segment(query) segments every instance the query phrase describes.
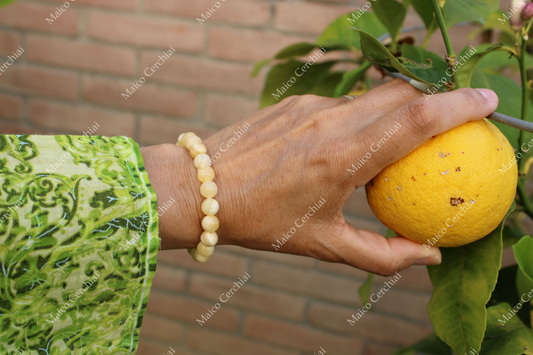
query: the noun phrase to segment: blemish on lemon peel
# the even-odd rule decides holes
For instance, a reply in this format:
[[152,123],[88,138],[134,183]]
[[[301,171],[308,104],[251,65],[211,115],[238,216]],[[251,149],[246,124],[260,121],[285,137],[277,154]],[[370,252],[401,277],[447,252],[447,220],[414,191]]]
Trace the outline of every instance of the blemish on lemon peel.
[[[401,160],[385,168],[376,178],[373,186],[367,183],[366,190],[370,206],[380,221],[397,234],[429,247],[452,247],[464,245],[475,241],[487,235],[499,225],[513,201],[516,193],[517,168],[515,163],[503,176],[497,170],[514,155],[513,149],[503,134],[487,120],[483,120],[476,124],[470,122],[429,140]],[[440,153],[446,154],[446,159],[441,159]],[[397,191],[401,185],[401,194]],[[394,195],[394,204],[390,202]]]
[[458,206],[456,205],[460,204],[464,203],[464,199],[460,198],[452,198],[454,197],[450,198],[450,204],[453,206]]

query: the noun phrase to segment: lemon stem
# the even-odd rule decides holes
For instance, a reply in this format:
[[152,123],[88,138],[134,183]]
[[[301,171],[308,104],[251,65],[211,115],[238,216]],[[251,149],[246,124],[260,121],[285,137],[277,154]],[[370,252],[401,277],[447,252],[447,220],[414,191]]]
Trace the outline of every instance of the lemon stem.
[[[447,52],[446,61],[451,69],[456,63],[456,57],[448,31],[444,16],[438,0],[431,0],[436,18],[440,28],[446,48]],[[455,83],[455,78],[454,81]]]
[[[527,115],[529,92],[529,85],[527,81],[527,77],[525,61],[526,55],[527,33],[521,38],[521,50],[518,57],[521,77],[522,89],[522,97],[521,120],[527,120]],[[524,169],[525,159],[520,159],[518,162],[518,194],[524,208],[524,212],[533,219],[533,209],[526,190],[524,180],[528,173]],[[524,131],[520,130],[519,137],[519,150],[524,143],[525,137]]]

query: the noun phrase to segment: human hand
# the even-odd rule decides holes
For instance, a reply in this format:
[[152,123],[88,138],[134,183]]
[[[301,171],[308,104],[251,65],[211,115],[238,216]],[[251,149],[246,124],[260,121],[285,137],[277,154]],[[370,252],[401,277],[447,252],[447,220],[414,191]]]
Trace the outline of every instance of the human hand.
[[[385,167],[405,156],[432,136],[442,133],[470,120],[483,119],[498,107],[498,97],[490,90],[461,89],[427,98],[403,80],[395,80],[370,91],[351,102],[343,98],[324,98],[310,95],[289,97],[278,104],[265,109],[248,119],[221,130],[204,141],[209,155],[217,157],[214,165],[220,210],[219,244],[232,244],[248,248],[309,256],[323,261],[343,263],[381,275],[389,275],[415,264],[428,265],[440,263],[441,255],[437,247],[426,250],[423,246],[400,237],[386,239],[381,235],[352,226],[345,221],[342,210],[349,196],[359,187],[364,185]],[[159,201],[164,196],[185,196],[172,211],[161,218],[160,231],[165,237],[164,247],[195,247],[202,232],[200,222],[203,215],[200,209],[202,199],[192,160],[185,149],[169,145],[144,148],[145,164]],[[246,124],[250,126],[237,140],[234,132]],[[158,159],[151,159],[155,154],[156,148]],[[319,208],[313,212],[311,206]]]

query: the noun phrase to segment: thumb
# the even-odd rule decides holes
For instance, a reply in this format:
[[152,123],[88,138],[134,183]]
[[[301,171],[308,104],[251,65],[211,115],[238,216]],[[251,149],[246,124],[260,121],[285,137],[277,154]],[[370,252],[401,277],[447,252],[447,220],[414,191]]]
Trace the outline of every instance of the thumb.
[[440,250],[435,247],[428,248],[416,243],[402,237],[386,238],[376,233],[355,228],[346,221],[339,240],[344,253],[345,262],[357,268],[384,276],[388,276],[414,265],[437,265],[441,263],[442,257]]

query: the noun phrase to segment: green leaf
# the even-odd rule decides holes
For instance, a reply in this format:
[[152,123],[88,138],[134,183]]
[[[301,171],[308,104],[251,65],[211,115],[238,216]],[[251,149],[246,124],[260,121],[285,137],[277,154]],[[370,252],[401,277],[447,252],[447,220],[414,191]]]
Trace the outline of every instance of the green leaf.
[[4,7],[13,3],[18,0],[0,0],[0,7]]
[[421,69],[425,68],[430,70],[429,66],[415,63],[405,62],[402,64],[386,47],[370,34],[364,31],[356,29],[360,33],[361,39],[361,48],[366,58],[373,63],[384,67],[391,71],[399,72],[411,78],[424,83],[431,84],[431,83],[417,76],[405,67],[407,66],[411,69]]
[[450,27],[460,22],[466,22],[473,21],[482,24],[484,24],[491,14],[499,8],[499,0],[447,0],[442,9],[447,26]]
[[507,302],[491,307],[487,311],[487,327],[484,341],[479,355],[517,355],[528,354],[527,350],[533,350],[533,332],[521,322],[518,317],[512,317],[506,321],[511,306]]
[[514,253],[520,272],[517,273],[517,287],[518,291],[521,295],[529,293],[533,293],[533,239],[530,235],[522,238],[519,242],[513,245],[513,249]]
[[329,61],[315,64],[307,67],[306,73],[302,69],[307,63],[294,60],[289,61],[277,64],[273,66],[267,76],[262,93],[260,105],[261,108],[267,107],[280,101],[284,98],[294,95],[310,94],[315,90],[320,90],[320,86],[325,85],[331,80],[329,71],[336,61]]
[[369,272],[367,278],[367,280],[359,287],[358,291],[362,304],[364,305],[369,302],[370,298],[370,293],[372,290],[374,275],[374,274]]
[[387,230],[385,234],[385,238],[390,238],[395,237],[397,236],[395,232],[392,230],[387,228]]
[[378,18],[385,26],[388,30],[390,34],[392,39],[395,40],[400,32],[403,22],[406,16],[407,11],[405,6],[395,0],[380,0],[372,3],[372,8],[374,12]]
[[268,65],[271,61],[271,59],[267,59],[257,62],[252,70],[251,75],[252,78],[255,78],[259,73],[264,66]]
[[277,53],[274,57],[276,59],[283,59],[291,57],[295,57],[302,56],[307,54],[316,48],[318,48],[316,44],[305,42],[300,42],[288,46],[283,49]]
[[486,49],[487,45],[483,45],[477,48],[475,48],[466,53],[466,49],[462,51],[458,58],[457,57],[459,69],[455,72],[456,82],[459,87],[470,87],[470,85],[475,68],[479,61],[485,56],[489,54],[502,48],[502,44],[498,44],[494,45],[490,45]]
[[503,241],[504,249],[508,247],[510,247],[515,244],[524,236],[522,232],[517,228],[512,226],[509,226],[505,225],[503,231]]
[[422,19],[425,25],[427,30],[431,32],[435,31],[437,27],[433,26],[436,19],[434,13],[433,8],[430,3],[426,0],[410,0],[411,4],[415,10],[419,15]]
[[360,38],[359,33],[353,31],[350,27],[353,26],[364,30],[375,37],[379,37],[386,33],[387,29],[384,27],[373,13],[369,11],[362,13],[357,20],[357,12],[345,14],[339,17],[330,24],[322,33],[318,38],[315,43],[328,48],[328,46],[343,46],[346,48],[356,48],[360,49]]
[[428,338],[424,339],[417,343],[406,348],[396,351],[393,355],[452,355],[452,351],[450,347],[445,343],[436,335],[432,333]]
[[352,70],[344,73],[341,81],[337,86],[334,92],[334,97],[339,97],[346,94],[350,92],[350,91],[360,79],[362,79],[365,74],[370,67],[371,69],[372,63],[366,61],[359,66],[359,67]]
[[[516,82],[509,78],[503,76],[489,73],[475,68],[471,83],[471,87],[476,88],[487,88],[495,91],[499,98],[499,105],[496,111],[508,115],[515,117],[520,117],[521,109],[521,87]],[[497,126],[508,139],[512,146],[518,151],[520,149],[518,144],[519,130],[496,122],[491,122]],[[528,114],[528,122],[533,116],[533,106],[529,102]],[[523,132],[528,140],[531,139],[532,133]],[[531,149],[528,153],[531,153]]]
[[[498,10],[491,14],[483,25],[475,30],[469,34],[468,38],[471,40],[473,39],[483,32],[490,30],[496,30],[507,34],[514,38],[514,33],[511,29],[507,19],[503,18],[504,11]],[[501,18],[503,22],[499,20]]]
[[[458,354],[465,354],[473,348],[479,352],[483,338],[487,313],[485,306],[490,299],[491,294],[495,287],[502,258],[502,237],[503,221],[495,230],[485,237],[473,243],[461,247],[451,248],[441,248],[443,260],[439,266],[429,266],[428,268],[433,287],[433,294],[428,306],[428,312],[436,333],[445,342]],[[513,204],[507,215],[515,208]]]
[[[520,303],[520,297],[522,294],[517,291],[517,277],[518,265],[513,265],[508,267],[501,269],[498,275],[498,278],[495,289],[492,294],[490,299],[486,306],[488,308],[501,303],[507,303],[513,305]],[[531,320],[530,313],[531,308],[529,303],[525,303],[519,311],[517,315],[525,324],[530,324]]]
[[336,88],[342,79],[344,73],[340,72],[330,72],[324,79],[320,81],[319,85],[316,85],[310,88],[309,92],[305,92],[302,94],[311,94],[326,97],[334,97],[334,93]]
[[451,80],[446,73],[448,67],[446,61],[437,54],[426,50],[420,47],[413,46],[405,43],[402,47],[402,57],[403,57],[425,66],[421,67],[414,67],[408,66],[407,69],[417,76],[431,83],[437,83],[443,78]]

